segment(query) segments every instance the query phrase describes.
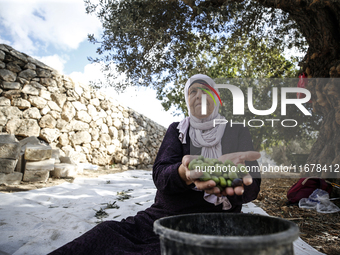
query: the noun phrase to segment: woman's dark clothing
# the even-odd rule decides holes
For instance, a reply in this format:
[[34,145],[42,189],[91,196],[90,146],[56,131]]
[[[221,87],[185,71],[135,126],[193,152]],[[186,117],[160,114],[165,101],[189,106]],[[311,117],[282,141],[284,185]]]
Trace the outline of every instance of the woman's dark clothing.
[[[162,217],[181,214],[205,212],[240,212],[242,207],[242,203],[246,203],[256,199],[260,189],[260,173],[253,173],[253,184],[244,187],[245,190],[243,196],[227,196],[232,205],[231,209],[227,211],[222,211],[222,204],[216,206],[204,200],[203,196],[204,192],[193,190],[194,184],[188,185],[181,179],[178,173],[178,169],[184,155],[189,155],[200,154],[200,148],[195,148],[190,151],[190,138],[187,131],[186,144],[182,144],[179,139],[178,122],[174,122],[169,126],[158,153],[153,168],[153,180],[157,189],[155,200],[153,205],[145,210],[138,212],[136,216],[124,219],[120,222],[116,221],[106,221],[98,225],[78,238],[55,251],[49,254],[57,255],[55,254],[119,254],[130,255],[134,254],[153,255],[160,254],[160,245],[158,236],[153,231],[153,222]],[[253,150],[252,141],[248,129],[239,124],[232,127],[228,125],[222,138],[222,154]],[[257,161],[246,161],[246,166],[258,166]]]

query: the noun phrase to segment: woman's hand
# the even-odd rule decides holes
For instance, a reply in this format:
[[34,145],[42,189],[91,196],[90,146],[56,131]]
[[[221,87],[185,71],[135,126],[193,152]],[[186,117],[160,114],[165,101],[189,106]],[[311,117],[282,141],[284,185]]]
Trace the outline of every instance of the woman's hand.
[[190,171],[188,168],[189,163],[194,159],[198,157],[198,156],[189,155],[185,155],[182,159],[182,163],[178,169],[179,174],[182,180],[186,182],[187,185],[190,185],[192,182],[193,184],[193,178],[191,178]]
[[202,176],[202,172],[197,171],[193,170],[190,171],[188,168],[189,163],[194,159],[198,157],[198,155],[185,155],[182,159],[182,163],[179,168],[178,170],[179,174],[183,181],[188,185],[192,183],[194,183],[197,189],[207,191],[213,194],[213,193],[219,196],[221,196],[219,188],[216,187],[216,183],[212,180],[206,181],[201,181],[198,179]]
[[202,174],[201,172],[193,170],[190,171],[188,168],[189,163],[194,159],[195,159],[199,156],[197,155],[185,155],[182,159],[182,163],[179,168],[178,170],[179,174],[183,181],[185,181],[187,185],[190,185],[191,183],[195,183],[196,187],[201,190],[211,189],[212,188],[216,186],[215,182],[211,180],[209,181],[204,182],[199,180],[198,178],[200,178]]
[[[248,151],[244,152],[239,152],[227,154],[225,154],[218,158],[219,161],[225,162],[226,160],[230,160],[236,165],[241,164],[245,165],[245,161],[253,161],[258,159],[262,156],[259,152],[253,151]],[[231,196],[235,194],[238,195],[242,195],[244,191],[244,185],[247,186],[251,185],[253,181],[251,176],[252,175],[248,174],[247,175],[243,177],[243,182],[242,186],[238,186],[234,188],[230,187],[228,187],[221,192],[221,194],[226,196],[227,195]]]
[[239,152],[227,154],[222,155],[217,159],[224,163],[226,160],[230,160],[236,165],[241,164],[245,165],[245,161],[253,161],[258,159],[262,156],[261,155],[259,152],[253,151],[248,151],[244,152]]
[[[186,183],[188,185],[194,183],[197,189],[202,190],[209,194],[214,194],[218,196],[227,195],[231,196],[235,194],[238,195],[242,195],[244,191],[244,185],[248,186],[253,183],[252,177],[248,174],[243,177],[243,186],[238,186],[234,188],[228,187],[221,192],[219,188],[215,186],[217,185],[213,180],[205,181],[200,181],[199,179],[203,173],[194,170],[190,171],[188,168],[189,162],[198,157],[199,156],[185,155],[182,160],[182,164],[180,166],[178,170],[181,177]],[[223,162],[227,160],[231,160],[235,165],[240,164],[244,165],[245,161],[252,161],[257,159],[261,157],[261,154],[259,152],[252,151],[240,152],[225,154],[217,159]]]

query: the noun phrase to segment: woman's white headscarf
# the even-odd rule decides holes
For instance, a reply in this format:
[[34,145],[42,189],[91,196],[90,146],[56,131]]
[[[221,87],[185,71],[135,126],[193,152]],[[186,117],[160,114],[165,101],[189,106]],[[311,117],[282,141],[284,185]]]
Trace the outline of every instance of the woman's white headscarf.
[[[190,124],[189,136],[193,146],[197,147],[202,148],[201,153],[204,157],[209,158],[218,158],[222,155],[222,151],[221,140],[225,130],[226,125],[217,125],[214,127],[213,119],[226,119],[218,113],[219,108],[219,104],[215,105],[213,113],[206,118],[203,119],[199,119],[192,115],[190,111],[188,91],[189,91],[189,87],[197,81],[199,84],[203,81],[214,88],[218,94],[218,90],[215,83],[209,76],[201,74],[196,74],[189,79],[186,83],[184,91],[186,104],[189,112],[189,116],[184,119],[179,123],[178,127],[180,135],[179,136],[180,141],[184,144],[186,143],[186,135]],[[204,193],[204,199],[208,202],[212,203],[216,205],[223,203],[223,210],[227,210],[231,208],[231,205],[229,201],[226,196],[218,197],[213,194]],[[215,94],[213,94],[217,103],[218,101]]]
[[[204,157],[213,158],[219,158],[222,154],[221,140],[225,130],[226,125],[217,125],[214,127],[213,119],[226,119],[218,113],[219,109],[219,104],[215,105],[213,112],[208,117],[203,119],[199,119],[192,115],[190,111],[188,93],[189,87],[197,81],[200,83],[203,81],[214,88],[218,94],[218,90],[219,89],[215,88],[215,83],[209,76],[201,74],[196,74],[189,79],[186,83],[184,91],[186,104],[189,112],[189,116],[180,122],[177,128],[179,129],[180,135],[179,137],[182,143],[186,143],[186,134],[190,124],[189,136],[192,142],[195,147],[203,148],[201,153]],[[217,102],[219,101],[214,93],[213,94]]]

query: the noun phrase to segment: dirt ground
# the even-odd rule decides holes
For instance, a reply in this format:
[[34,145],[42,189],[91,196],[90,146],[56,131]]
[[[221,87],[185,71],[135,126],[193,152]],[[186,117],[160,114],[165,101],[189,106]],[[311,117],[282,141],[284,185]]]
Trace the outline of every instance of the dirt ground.
[[[270,215],[283,218],[292,221],[298,225],[300,229],[300,238],[319,251],[329,255],[340,255],[340,213],[324,214],[318,213],[314,210],[306,209],[300,209],[297,205],[291,206],[287,206],[288,199],[287,198],[287,192],[292,185],[298,181],[298,179],[262,179],[261,190],[257,199],[253,202],[264,210]],[[340,207],[340,200],[334,200],[333,202]]]
[[[340,213],[326,214],[317,213],[315,210],[301,209],[297,206],[286,206],[288,201],[286,195],[289,188],[299,179],[293,179],[281,178],[279,179],[262,179],[261,190],[257,199],[253,201],[257,205],[266,211],[270,215],[286,219],[292,221],[298,225],[300,229],[300,237],[307,243],[319,251],[331,255],[340,255]],[[30,183],[24,182],[20,185],[16,185],[0,186],[0,192],[8,193],[13,192],[25,191],[53,186],[66,182],[73,182],[74,178],[64,179],[54,179],[50,178],[46,183]],[[110,168],[101,167],[97,171],[89,170],[84,170],[84,173],[77,177],[91,178],[95,178],[102,175],[121,172],[122,170],[114,168]],[[340,200],[334,200],[333,202],[340,207]]]

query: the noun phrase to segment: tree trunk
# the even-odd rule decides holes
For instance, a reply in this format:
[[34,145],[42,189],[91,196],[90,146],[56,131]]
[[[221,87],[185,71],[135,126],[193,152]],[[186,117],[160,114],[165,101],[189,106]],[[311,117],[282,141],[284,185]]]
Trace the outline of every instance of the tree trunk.
[[330,78],[328,79],[313,79],[308,82],[308,89],[312,92],[313,111],[321,113],[323,117],[323,120],[317,141],[313,146],[307,164],[315,163],[328,166],[328,172],[322,171],[322,178],[331,177],[334,182],[340,183],[340,173],[329,175],[330,165],[334,168],[336,164],[340,164],[340,79],[333,79],[340,77],[340,2],[330,1],[321,1],[317,0],[311,1],[281,0],[276,6],[290,13],[292,19],[296,21],[302,33],[305,37],[308,43],[309,47],[308,51],[302,63],[303,70],[307,73],[308,78]]

